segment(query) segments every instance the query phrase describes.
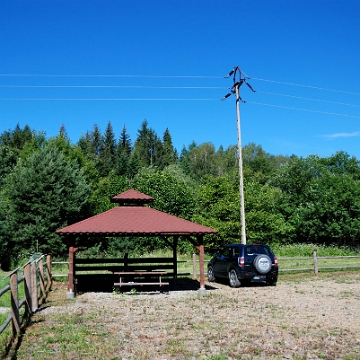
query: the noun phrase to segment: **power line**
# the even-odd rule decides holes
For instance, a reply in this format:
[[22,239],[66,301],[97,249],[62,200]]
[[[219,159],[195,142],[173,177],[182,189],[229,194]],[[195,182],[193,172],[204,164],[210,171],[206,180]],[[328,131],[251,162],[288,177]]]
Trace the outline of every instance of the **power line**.
[[252,77],[251,79],[261,81],[275,83],[285,85],[301,87],[310,88],[318,90],[328,91],[333,92],[349,94],[354,95],[360,95],[360,93],[340,90],[331,89],[327,88],[314,86],[302,84],[292,83],[280,81],[270,80],[266,79],[256,78]]
[[135,85],[0,85],[0,88],[133,88],[137,89],[141,88],[156,89],[222,89],[226,89],[226,87],[206,86],[157,86]]
[[[157,86],[135,85],[0,85],[0,88],[56,88],[82,88],[107,89],[105,88],[114,89],[199,89],[222,90],[227,89],[226,87],[214,86]],[[360,107],[360,105],[353,104],[333,101],[327,100],[304,97],[287,94],[273,92],[261,91],[260,89],[259,93],[271,95],[286,97],[303,100],[333,104],[352,107]]]
[[[213,101],[219,101],[219,98],[0,98],[0,101],[60,101],[100,101],[150,101]],[[250,104],[266,106],[298,111],[311,112],[323,114],[328,115],[335,115],[340,117],[344,117],[360,119],[360,116],[347,115],[345,114],[329,112],[302,108],[298,108],[279,105],[266,103],[248,101],[246,102]]]
[[222,76],[216,76],[186,75],[135,75],[117,74],[119,75],[113,74],[85,74],[83,75],[75,74],[22,74],[0,74],[0,77],[98,77],[131,78],[206,78],[213,79],[217,78],[222,79]]
[[[183,78],[206,79],[223,79],[223,76],[203,75],[150,75],[128,74],[0,74],[0,77],[48,77],[81,78],[91,77],[96,78]],[[309,88],[326,91],[348,94],[355,95],[360,95],[360,93],[322,87],[304,84],[295,83],[268,79],[252,77],[250,78],[253,80],[274,83],[284,85],[292,86]]]
[[219,101],[219,99],[203,98],[0,98],[0,101]]
[[287,94],[277,93],[262,91],[257,91],[257,92],[265,94],[280,96],[293,98],[298,99],[311,101],[328,103],[333,104],[346,106],[355,107],[360,107],[360,105],[345,103],[332,101],[319,99],[310,98],[297,96]]
[[328,112],[321,111],[317,110],[307,109],[290,107],[278,105],[270,104],[263,103],[257,102],[248,101],[247,103],[252,104],[266,106],[274,107],[292,110],[310,112],[319,113],[328,115],[332,115],[344,117],[355,118],[360,119],[360,116],[347,115],[338,113]]

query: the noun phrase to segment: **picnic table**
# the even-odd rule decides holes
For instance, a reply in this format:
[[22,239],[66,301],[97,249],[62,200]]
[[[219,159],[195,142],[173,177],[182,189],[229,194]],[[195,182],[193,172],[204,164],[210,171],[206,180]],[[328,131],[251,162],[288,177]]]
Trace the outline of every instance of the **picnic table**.
[[[114,284],[114,286],[119,286],[120,288],[124,286],[158,286],[162,287],[170,284],[162,281],[162,276],[167,275],[167,272],[163,271],[122,271],[120,272],[114,272],[114,275],[119,275],[119,282]],[[152,280],[151,278],[156,278],[157,281]],[[141,280],[139,283],[139,278],[143,278]],[[148,281],[146,281],[146,278],[149,278]]]

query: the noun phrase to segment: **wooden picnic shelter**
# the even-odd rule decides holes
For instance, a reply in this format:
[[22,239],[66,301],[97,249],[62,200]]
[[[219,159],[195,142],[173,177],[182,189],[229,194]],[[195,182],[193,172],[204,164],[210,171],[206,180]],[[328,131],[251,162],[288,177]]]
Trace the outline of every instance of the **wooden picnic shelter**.
[[[177,277],[177,248],[178,240],[180,236],[184,237],[195,246],[199,252],[200,274],[200,290],[205,291],[204,256],[204,235],[217,233],[217,230],[177,217],[155,209],[147,205],[155,199],[150,196],[142,193],[134,189],[130,189],[111,198],[111,202],[119,204],[111,209],[81,221],[65,227],[56,231],[57,234],[65,236],[68,241],[69,259],[68,284],[68,289],[69,293],[76,293],[76,288],[75,283],[76,277],[75,266],[77,261],[75,254],[78,249],[78,243],[77,239],[82,239],[80,243],[84,246],[88,246],[86,240],[92,237],[100,237],[105,239],[108,237],[160,237],[167,243],[171,245],[173,254],[172,261],[172,272],[175,282]],[[124,258],[122,262],[129,261]]]

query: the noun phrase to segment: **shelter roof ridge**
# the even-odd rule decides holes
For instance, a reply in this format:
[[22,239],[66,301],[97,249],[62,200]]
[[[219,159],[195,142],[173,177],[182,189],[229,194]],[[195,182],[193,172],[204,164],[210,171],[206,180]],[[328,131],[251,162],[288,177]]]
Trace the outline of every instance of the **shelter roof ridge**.
[[114,202],[123,204],[130,203],[146,203],[151,202],[155,199],[154,198],[148,195],[144,194],[137,190],[133,189],[129,189],[111,198],[111,201]]

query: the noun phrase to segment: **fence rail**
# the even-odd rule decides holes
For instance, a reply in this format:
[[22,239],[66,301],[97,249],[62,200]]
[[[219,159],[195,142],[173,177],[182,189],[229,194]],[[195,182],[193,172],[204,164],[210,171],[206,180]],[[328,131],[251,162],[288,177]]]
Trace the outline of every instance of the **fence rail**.
[[[285,273],[288,272],[301,272],[312,271],[317,275],[319,271],[339,270],[360,269],[360,256],[317,256],[317,252],[315,249],[312,256],[294,257],[279,257],[279,272]],[[192,275],[193,279],[197,278],[199,274],[199,261],[196,256],[194,253],[190,260],[182,260],[178,261],[178,264],[182,264],[182,269],[178,269],[178,275]],[[52,262],[53,265],[68,265],[68,261],[60,261],[58,262]],[[65,274],[53,274],[52,278],[67,277],[67,273]],[[181,273],[184,264],[188,263],[190,267],[186,267],[190,271]],[[326,264],[326,260],[330,260],[333,265],[327,266]],[[350,260],[355,260],[352,265],[346,264]],[[334,260],[338,260],[336,265]],[[103,262],[107,262],[105,258]],[[207,263],[209,260],[205,260]]]
[[[280,264],[279,271],[282,272],[293,272],[312,271],[317,275],[322,269],[327,271],[331,270],[352,269],[360,269],[360,256],[317,256],[317,252],[315,249],[313,252],[313,256],[305,257],[284,257],[278,259]],[[352,264],[348,264],[349,260],[355,260]],[[293,263],[288,265],[291,267],[287,267],[284,265],[290,262]],[[330,265],[326,264],[329,262],[326,260],[330,260]]]
[[[51,256],[47,254],[45,266],[43,261],[44,255],[35,260],[27,263],[23,267],[15,269],[3,279],[10,277],[10,284],[1,289],[0,290],[0,297],[10,292],[9,315],[0,327],[0,334],[2,334],[11,322],[13,338],[21,333],[21,321],[27,318],[38,309],[40,301],[45,301],[48,292],[51,286],[52,277],[51,272]],[[19,290],[19,286],[22,282],[24,286],[23,292]],[[20,308],[25,307],[24,313],[20,316]],[[19,300],[19,293],[23,293],[24,297]],[[23,275],[19,276],[19,271],[23,271]]]

